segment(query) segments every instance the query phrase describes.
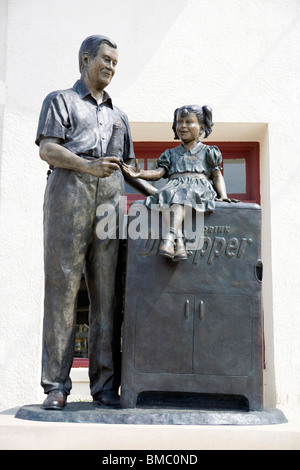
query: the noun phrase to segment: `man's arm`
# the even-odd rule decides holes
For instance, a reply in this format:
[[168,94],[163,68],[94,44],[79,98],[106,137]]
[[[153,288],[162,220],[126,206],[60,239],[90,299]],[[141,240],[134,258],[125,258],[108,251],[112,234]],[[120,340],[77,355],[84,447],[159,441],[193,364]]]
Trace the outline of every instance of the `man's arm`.
[[61,145],[61,140],[56,138],[43,138],[40,143],[40,149],[39,153],[42,160],[46,161],[50,165],[61,168],[78,171],[102,178],[108,177],[116,170],[120,169],[120,162],[118,158],[109,156],[99,159],[91,161],[80,157],[70,151]]

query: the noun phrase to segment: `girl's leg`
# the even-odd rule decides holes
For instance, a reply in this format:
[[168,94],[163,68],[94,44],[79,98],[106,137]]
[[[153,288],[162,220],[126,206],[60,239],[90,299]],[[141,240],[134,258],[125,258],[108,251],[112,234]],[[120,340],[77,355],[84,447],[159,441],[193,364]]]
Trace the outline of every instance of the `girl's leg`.
[[173,223],[175,239],[175,248],[173,261],[182,261],[187,259],[187,253],[185,248],[183,232],[183,224],[185,216],[185,209],[183,205],[176,205],[176,207],[172,206],[171,210],[175,211],[174,212],[174,219]]
[[[186,254],[183,242],[183,237],[182,228],[185,212],[184,205],[174,204],[169,209],[164,211],[163,214],[165,228],[163,238],[159,248],[159,255],[169,258],[174,258],[176,251],[174,248],[175,246],[175,240],[180,246],[180,251],[184,251],[186,257]],[[181,253],[181,257],[185,255]],[[180,259],[180,255],[178,259]]]
[[185,209],[183,205],[175,204],[170,207],[170,213],[171,211],[170,218],[170,226],[177,238],[182,238],[183,236],[183,230],[182,232],[184,218],[185,216]]

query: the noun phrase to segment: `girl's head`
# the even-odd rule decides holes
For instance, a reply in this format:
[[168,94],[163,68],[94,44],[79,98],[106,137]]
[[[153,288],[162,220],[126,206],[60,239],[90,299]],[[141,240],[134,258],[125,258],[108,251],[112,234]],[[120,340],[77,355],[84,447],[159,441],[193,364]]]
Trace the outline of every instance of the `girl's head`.
[[204,132],[205,134],[205,139],[209,136],[212,131],[212,126],[214,125],[212,121],[212,111],[210,107],[206,105],[202,107],[198,105],[187,105],[189,106],[184,106],[175,110],[174,114],[174,118],[172,128],[174,132],[174,139],[179,141],[179,137],[177,134],[177,130],[176,130],[179,118],[186,118],[190,114],[195,114],[201,128],[199,136]]

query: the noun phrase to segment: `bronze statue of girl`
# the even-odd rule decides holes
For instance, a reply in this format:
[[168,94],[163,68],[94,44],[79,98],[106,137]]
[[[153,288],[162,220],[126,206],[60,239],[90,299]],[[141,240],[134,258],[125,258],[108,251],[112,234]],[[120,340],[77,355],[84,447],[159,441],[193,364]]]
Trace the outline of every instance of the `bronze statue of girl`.
[[156,181],[162,178],[170,178],[163,188],[159,189],[156,195],[147,197],[145,203],[148,208],[160,207],[167,220],[171,220],[168,230],[163,236],[159,249],[159,254],[174,261],[187,260],[187,255],[182,227],[184,220],[186,206],[192,207],[194,210],[208,213],[215,209],[215,200],[231,202],[227,195],[224,179],[220,167],[222,160],[222,156],[218,147],[203,144],[200,139],[203,134],[206,139],[212,131],[212,112],[209,106],[188,105],[175,110],[173,124],[174,138],[182,141],[178,147],[166,150],[157,161],[157,168],[153,170],[141,170],[138,164],[133,168],[126,164],[122,165],[124,173],[136,178],[141,178],[147,181]]

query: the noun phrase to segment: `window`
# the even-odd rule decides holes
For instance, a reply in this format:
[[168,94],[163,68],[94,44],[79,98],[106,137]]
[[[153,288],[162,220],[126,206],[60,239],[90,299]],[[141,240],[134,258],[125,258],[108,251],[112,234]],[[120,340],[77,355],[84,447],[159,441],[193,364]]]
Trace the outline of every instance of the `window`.
[[[223,159],[223,173],[229,197],[237,199],[246,202],[260,203],[260,188],[259,165],[259,143],[255,142],[210,142],[206,145],[215,145],[219,147],[222,153]],[[175,147],[179,145],[179,141],[171,142],[136,142],[134,145],[135,153],[140,165],[144,169],[152,169],[156,167],[156,161],[165,149]],[[127,195],[127,207],[135,200],[146,198],[126,185],[126,189],[129,188]],[[166,181],[165,179],[152,183],[157,187],[163,186]]]
[[260,183],[259,160],[259,142],[217,142],[215,143],[220,149],[223,156],[223,173],[229,197],[235,198],[245,202],[250,202],[260,204]]
[[[215,145],[219,147],[222,153],[223,159],[223,173],[229,197],[238,199],[244,202],[260,203],[260,185],[259,162],[259,143],[255,142],[208,142],[207,145]],[[84,278],[83,276],[78,298],[77,319],[77,327],[73,367],[88,367],[88,313],[89,303]],[[165,149],[175,147],[179,145],[179,141],[171,142],[138,142],[134,143],[135,153],[140,165],[144,169],[152,169],[156,167],[156,161]],[[132,201],[145,199],[145,197],[126,184],[127,209]],[[165,178],[153,183],[156,187],[162,187],[166,182]]]
[[[178,140],[173,142],[138,142],[134,143],[135,154],[141,168],[147,170],[156,169],[156,162],[165,149],[175,147],[179,145]],[[145,199],[145,197],[126,184],[125,190],[127,197],[127,210],[133,201]],[[161,187],[166,183],[167,179],[163,179],[151,183],[157,188]]]

